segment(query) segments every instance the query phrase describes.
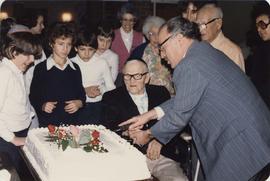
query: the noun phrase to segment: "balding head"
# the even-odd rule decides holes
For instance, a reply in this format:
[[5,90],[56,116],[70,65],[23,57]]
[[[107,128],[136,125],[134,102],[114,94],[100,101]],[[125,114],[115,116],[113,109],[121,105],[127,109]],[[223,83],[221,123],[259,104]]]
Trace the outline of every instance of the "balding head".
[[149,81],[149,77],[147,64],[141,60],[131,59],[127,61],[124,67],[122,73],[123,71],[124,81],[128,92],[134,95],[140,95],[144,93],[145,83],[146,85]]
[[214,4],[205,4],[198,12],[196,21],[199,26],[202,38],[202,39],[211,43],[217,36],[221,30],[222,24],[223,13],[221,9]]

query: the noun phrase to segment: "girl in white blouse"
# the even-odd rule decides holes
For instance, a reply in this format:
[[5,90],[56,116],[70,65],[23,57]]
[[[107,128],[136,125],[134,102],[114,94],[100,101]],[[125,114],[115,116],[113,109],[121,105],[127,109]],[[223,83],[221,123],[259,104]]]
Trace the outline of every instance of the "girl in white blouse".
[[0,63],[0,80],[1,84],[0,95],[0,152],[6,152],[10,157],[17,171],[19,171],[19,167],[20,157],[18,150],[18,146],[24,145],[28,129],[31,123],[31,120],[34,115],[30,108],[29,98],[27,93],[23,74],[27,69],[29,65],[33,63],[35,58],[40,58],[42,49],[37,39],[29,32],[17,32],[5,37],[2,53],[3,58],[4,57]]

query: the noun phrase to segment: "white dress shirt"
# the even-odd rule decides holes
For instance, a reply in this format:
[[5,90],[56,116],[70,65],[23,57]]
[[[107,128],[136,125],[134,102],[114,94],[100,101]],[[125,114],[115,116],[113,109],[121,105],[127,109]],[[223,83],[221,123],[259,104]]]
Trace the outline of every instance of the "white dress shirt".
[[132,46],[133,40],[133,30],[129,31],[131,32],[126,33],[121,26],[120,31],[121,36],[126,48],[127,48],[128,52],[130,52]]
[[103,59],[106,60],[107,64],[108,64],[112,75],[113,81],[115,81],[117,77],[118,73],[119,61],[119,56],[111,50],[109,49],[108,48],[105,52],[100,55],[97,54],[98,57]]
[[136,105],[138,109],[140,114],[142,114],[148,111],[148,97],[146,91],[144,91],[144,94],[138,95],[134,95],[130,93],[129,93],[132,99]]
[[0,135],[5,141],[9,142],[15,137],[14,133],[28,128],[31,122],[31,119],[34,115],[30,108],[30,104],[24,80],[24,76],[23,74],[12,61],[7,59],[8,58],[4,58],[0,64],[0,80],[1,84],[0,95]]
[[115,89],[115,87],[108,64],[107,63],[104,59],[99,58],[95,53],[88,62],[83,61],[78,55],[71,59],[74,62],[78,64],[81,70],[82,75],[82,79],[83,85],[85,88],[91,86],[99,86],[100,92],[101,90],[101,95],[98,96],[94,98],[91,98],[86,95],[87,99],[86,98],[86,102],[100,102],[104,93],[113,89]]

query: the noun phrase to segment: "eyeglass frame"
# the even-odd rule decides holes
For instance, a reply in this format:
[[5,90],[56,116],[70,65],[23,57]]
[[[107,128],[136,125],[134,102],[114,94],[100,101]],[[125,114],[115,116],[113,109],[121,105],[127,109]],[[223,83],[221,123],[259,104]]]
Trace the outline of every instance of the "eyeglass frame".
[[[133,78],[135,80],[141,80],[142,79],[144,75],[148,74],[150,72],[146,72],[144,73],[129,74],[123,74],[123,79],[126,80],[131,80]],[[125,76],[129,76],[129,78],[125,78]],[[137,78],[135,78],[135,76],[140,76]]]
[[213,18],[213,19],[209,21],[206,23],[199,24],[198,22],[198,24],[199,28],[204,29],[206,29],[208,24],[210,24],[218,19],[222,19],[220,18]]
[[267,29],[270,23],[270,18],[268,23],[266,23],[262,20],[260,20],[257,24],[256,22],[256,27],[259,28],[261,28],[263,30]]
[[159,46],[157,46],[159,51],[159,55],[160,55],[162,50],[162,46],[170,39],[176,34],[173,34],[171,35],[167,38],[160,44],[157,45]]

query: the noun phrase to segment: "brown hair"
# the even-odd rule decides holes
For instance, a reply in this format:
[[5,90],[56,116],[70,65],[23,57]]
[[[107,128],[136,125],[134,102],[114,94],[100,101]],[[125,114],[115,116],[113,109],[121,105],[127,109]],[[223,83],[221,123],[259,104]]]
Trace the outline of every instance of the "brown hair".
[[38,39],[32,33],[28,32],[15,32],[17,33],[13,33],[5,37],[1,53],[2,53],[2,56],[7,58],[9,59],[13,59],[15,55],[21,54],[28,55],[34,55],[35,59],[37,59],[41,57],[42,53],[42,48],[40,43]]

